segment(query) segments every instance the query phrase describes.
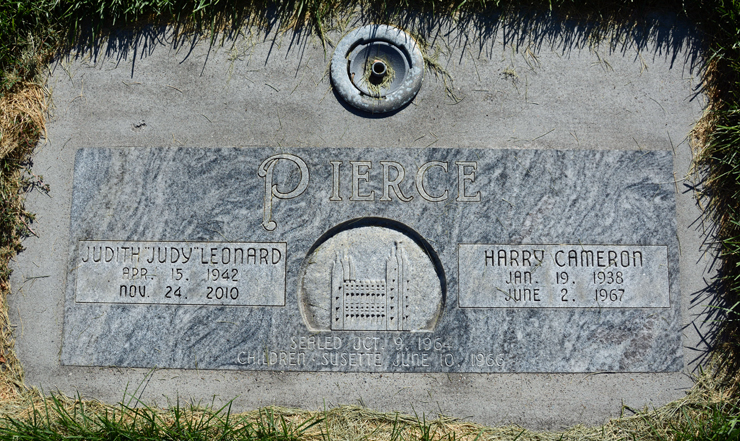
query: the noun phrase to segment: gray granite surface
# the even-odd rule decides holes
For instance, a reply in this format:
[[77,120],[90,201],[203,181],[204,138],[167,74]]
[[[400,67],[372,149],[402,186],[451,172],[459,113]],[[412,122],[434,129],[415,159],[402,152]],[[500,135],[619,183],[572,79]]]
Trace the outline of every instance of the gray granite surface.
[[[682,369],[673,162],[670,152],[440,149],[162,148],[88,148],[77,151],[70,225],[70,253],[61,360],[66,365],[173,368],[372,372],[668,372]],[[498,292],[508,275],[512,288],[507,298],[532,303],[511,308]],[[533,270],[519,276],[499,271],[501,267]]]

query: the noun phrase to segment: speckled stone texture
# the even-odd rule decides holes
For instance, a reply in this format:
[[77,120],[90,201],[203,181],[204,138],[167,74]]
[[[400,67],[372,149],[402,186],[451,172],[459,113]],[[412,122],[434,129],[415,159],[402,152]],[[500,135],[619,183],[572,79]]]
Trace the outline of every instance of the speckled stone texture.
[[[87,148],[77,151],[74,174],[62,357],[64,365],[301,371],[392,372],[671,372],[683,369],[672,154],[665,151],[423,149],[273,148]],[[638,301],[618,306],[579,302],[578,307],[554,307],[551,303],[500,307],[484,299],[496,293],[495,284],[478,283],[474,289],[483,299],[463,309],[459,304],[460,275],[472,278],[485,270],[485,256],[460,261],[459,244],[533,245],[533,249],[556,250],[548,244],[589,245],[589,250],[619,253],[644,250],[644,271],[666,281],[654,283],[626,271],[627,281],[612,285]],[[269,276],[274,289],[278,272],[284,271],[284,307],[278,300],[266,305],[243,300],[230,305],[224,297],[238,283],[228,278],[243,275],[251,281],[238,280],[241,297]],[[121,255],[120,247],[170,248],[152,278],[131,280],[133,269],[155,264],[157,257]],[[603,260],[574,266],[570,277],[594,277],[583,293],[598,289],[597,271],[620,270],[618,261]],[[89,247],[97,243],[119,249],[116,257],[101,248],[96,258],[110,265],[98,273],[79,269],[92,263]],[[201,296],[222,286],[221,298],[189,304],[173,292],[178,287]],[[235,249],[247,253],[260,244],[267,250],[286,243],[285,254],[236,259]],[[133,305],[128,299],[132,285],[135,298],[143,285],[158,301]],[[550,269],[536,281],[544,289],[562,282]],[[82,301],[82,276],[87,285],[99,283],[100,294]],[[180,254],[184,248],[194,260],[185,264]],[[285,265],[265,268],[282,257]],[[187,283],[176,272],[185,267]],[[534,256],[526,264],[537,267]]]

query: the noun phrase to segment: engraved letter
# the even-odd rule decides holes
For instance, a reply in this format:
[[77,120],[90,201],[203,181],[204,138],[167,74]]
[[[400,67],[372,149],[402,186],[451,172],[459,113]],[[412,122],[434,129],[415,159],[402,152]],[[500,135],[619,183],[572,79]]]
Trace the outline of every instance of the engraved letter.
[[448,169],[447,162],[436,161],[432,161],[422,165],[417,172],[416,177],[416,186],[417,190],[422,197],[426,200],[432,202],[440,202],[446,200],[448,197],[448,190],[445,190],[443,194],[437,197],[429,195],[425,189],[423,185],[423,181],[425,173],[429,168],[437,166],[442,168],[446,173]]
[[569,250],[568,253],[568,266],[575,267],[579,266],[578,265],[578,261],[577,256],[578,258],[577,251],[575,250]]
[[488,266],[489,264],[489,258],[491,262],[491,266],[494,266],[494,255],[493,250],[484,250],[485,258],[485,266]]
[[360,167],[366,167],[369,171],[372,167],[372,163],[369,161],[350,161],[352,168],[352,194],[350,198],[351,201],[374,201],[374,190],[365,195],[360,195],[359,182],[360,180],[369,181],[369,172],[365,170],[365,173],[360,173]]
[[246,361],[242,361],[242,354],[245,354],[245,359],[246,357],[246,352],[239,352],[237,357],[237,361],[238,363],[243,365],[249,363],[245,360]]
[[340,193],[340,167],[343,161],[329,161],[332,165],[333,183],[332,194],[329,200],[332,201],[342,201]]
[[[392,188],[397,197],[404,202],[412,201],[413,196],[406,197],[402,192],[399,185],[403,180],[405,176],[405,170],[400,163],[392,161],[379,161],[383,167],[383,196],[379,199],[382,201],[388,201],[392,200],[389,195],[391,187]],[[389,170],[391,167],[396,169],[396,178],[391,181],[389,177]]]
[[616,267],[616,262],[617,254],[614,250],[610,250],[607,252],[608,260],[608,265],[611,267]]
[[606,265],[604,262],[604,251],[600,250],[597,250],[597,263],[598,267],[606,267]]
[[187,263],[190,259],[190,257],[192,254],[192,248],[193,247],[189,248],[190,253],[186,255],[184,246],[182,249],[181,247],[181,253],[183,257],[183,263]]
[[622,267],[628,267],[630,263],[629,255],[629,251],[622,251],[620,254],[620,262]]
[[559,255],[565,253],[565,251],[561,250],[560,250],[555,253],[555,261],[556,263],[559,267],[563,267],[567,264],[563,263],[560,263],[559,259]]
[[[93,246],[93,261],[95,262],[99,262],[102,260],[103,256],[103,247],[97,247]],[[100,254],[96,259],[95,253],[95,249],[98,248],[99,248],[100,252]]]
[[[477,169],[477,162],[460,161],[456,161],[458,168],[458,196],[457,201],[462,202],[481,202],[481,194],[479,191],[474,195],[470,196],[466,194],[465,187],[466,182],[475,182],[475,173]],[[466,167],[473,168],[469,174],[465,172]]]
[[643,267],[643,259],[642,252],[640,251],[634,251],[633,254],[633,266],[637,266],[637,265],[638,255],[639,257],[639,266]]
[[[277,225],[272,219],[272,197],[274,196],[280,199],[291,199],[301,195],[307,188],[309,181],[309,172],[306,163],[300,158],[294,155],[288,154],[278,154],[268,158],[261,163],[258,169],[258,175],[265,179],[264,212],[262,226],[269,231],[273,231]],[[281,158],[292,162],[298,166],[301,173],[301,177],[299,182],[295,189],[287,193],[283,193],[278,190],[277,185],[272,185],[273,175],[273,169],[275,165]]]

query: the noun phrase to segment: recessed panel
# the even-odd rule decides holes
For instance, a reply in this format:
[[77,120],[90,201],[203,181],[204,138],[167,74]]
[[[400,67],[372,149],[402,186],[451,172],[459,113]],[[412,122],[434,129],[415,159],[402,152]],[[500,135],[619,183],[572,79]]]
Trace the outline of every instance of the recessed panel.
[[86,303],[189,305],[222,306],[285,306],[285,269],[286,243],[172,242],[106,241],[79,241],[75,261],[76,278],[75,303]]
[[580,244],[562,245],[536,244],[526,245],[475,244],[460,244],[459,249],[459,307],[482,308],[667,308],[670,304],[667,247],[662,246],[584,245]]

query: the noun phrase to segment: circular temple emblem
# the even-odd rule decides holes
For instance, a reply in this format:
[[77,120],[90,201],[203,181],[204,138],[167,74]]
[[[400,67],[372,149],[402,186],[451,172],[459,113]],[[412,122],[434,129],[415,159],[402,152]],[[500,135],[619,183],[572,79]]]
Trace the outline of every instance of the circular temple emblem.
[[410,102],[420,89],[423,77],[424,62],[420,49],[412,37],[400,29],[386,25],[368,25],[353,30],[340,41],[333,54],[331,66],[331,77],[335,88],[345,101],[354,107],[372,113],[383,113],[398,109]]
[[303,265],[299,290],[299,304],[306,323],[311,330],[390,331],[432,331],[440,316],[444,298],[440,274],[435,264],[425,250],[409,236],[394,229],[378,226],[363,226],[339,231],[309,252]]

